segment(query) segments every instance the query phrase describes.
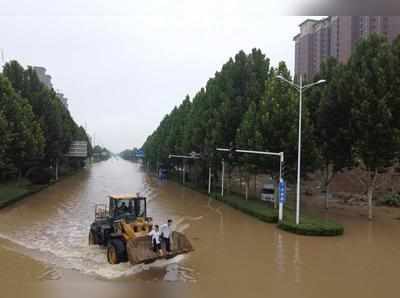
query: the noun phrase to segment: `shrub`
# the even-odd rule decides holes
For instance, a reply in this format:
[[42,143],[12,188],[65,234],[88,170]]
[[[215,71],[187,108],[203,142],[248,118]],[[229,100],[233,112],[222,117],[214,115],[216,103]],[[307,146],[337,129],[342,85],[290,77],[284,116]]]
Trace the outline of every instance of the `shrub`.
[[296,225],[294,217],[291,213],[290,215],[284,217],[283,221],[278,224],[278,227],[286,231],[298,234],[312,236],[333,236],[342,235],[344,232],[344,228],[342,225],[330,220],[325,220],[317,218],[306,217],[302,217],[299,225]]
[[227,195],[222,198],[220,195],[214,194],[213,196],[217,199],[238,210],[242,211],[242,212],[257,218],[265,222],[271,223],[275,223],[278,221],[278,217],[277,210],[270,207],[264,202],[248,199],[250,200],[245,200],[244,198],[231,195]]
[[383,199],[382,202],[383,205],[391,206],[396,207],[400,207],[400,194],[396,193],[389,193],[391,194],[386,194]]
[[35,167],[30,169],[26,172],[26,177],[34,184],[48,184],[50,181],[54,176],[52,169],[47,168]]

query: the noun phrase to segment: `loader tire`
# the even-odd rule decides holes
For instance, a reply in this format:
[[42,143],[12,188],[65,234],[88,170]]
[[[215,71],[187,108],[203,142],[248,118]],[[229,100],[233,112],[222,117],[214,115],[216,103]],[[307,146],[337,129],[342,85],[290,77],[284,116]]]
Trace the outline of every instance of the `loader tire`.
[[110,264],[118,264],[122,262],[126,262],[127,261],[127,257],[125,243],[120,239],[111,239],[107,247],[107,259]]
[[88,240],[89,245],[93,245],[97,244],[96,240],[96,236],[93,230],[92,229],[89,233]]

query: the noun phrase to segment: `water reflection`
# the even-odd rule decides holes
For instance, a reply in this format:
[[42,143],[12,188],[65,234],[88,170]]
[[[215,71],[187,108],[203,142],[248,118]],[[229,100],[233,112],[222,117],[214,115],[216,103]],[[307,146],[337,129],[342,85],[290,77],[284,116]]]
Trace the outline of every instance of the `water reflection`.
[[[347,226],[344,237],[318,238],[297,236],[277,229],[274,224],[267,224],[200,194],[172,182],[162,182],[143,173],[139,165],[119,160],[95,164],[92,168],[75,176],[67,178],[48,189],[10,207],[0,211],[0,236],[23,248],[25,253],[42,262],[37,265],[13,256],[17,263],[1,248],[4,244],[0,240],[0,276],[4,281],[21,276],[26,280],[41,280],[44,288],[39,297],[70,297],[69,286],[73,283],[77,290],[72,294],[82,297],[83,293],[100,297],[110,297],[116,293],[122,297],[139,297],[143,294],[149,297],[256,297],[267,295],[273,297],[377,297],[379,293],[389,296],[397,291],[398,264],[400,260],[400,236],[400,221],[378,219],[372,223],[359,216],[339,218]],[[105,203],[107,195],[114,193],[133,193],[140,192],[148,198],[148,213],[158,223],[164,223],[169,217],[173,219],[175,229],[186,233],[194,245],[195,251],[191,254],[167,261],[161,261],[150,265],[133,267],[128,264],[108,265],[103,248],[87,246],[88,227],[93,218],[93,206],[97,203]],[[0,284],[10,293],[17,290],[18,285],[9,282]],[[35,272],[34,278],[30,277],[29,272]]]
[[299,241],[298,236],[295,237],[294,246],[294,256],[293,261],[294,265],[295,277],[295,281],[296,283],[300,283],[301,281],[301,276],[302,264],[300,258],[300,252]]

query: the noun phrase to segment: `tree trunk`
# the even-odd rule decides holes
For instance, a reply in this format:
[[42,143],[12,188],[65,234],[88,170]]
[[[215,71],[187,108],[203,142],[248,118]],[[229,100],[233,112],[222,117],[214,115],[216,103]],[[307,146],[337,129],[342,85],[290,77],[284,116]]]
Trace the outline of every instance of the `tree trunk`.
[[325,208],[328,209],[329,207],[329,183],[326,183],[325,188]]
[[368,219],[371,220],[373,219],[373,208],[372,204],[373,198],[373,187],[371,184],[368,188],[368,194],[367,192],[368,198],[368,209],[369,207],[368,215]]
[[231,165],[227,163],[228,169],[228,181],[227,190],[227,194],[230,194],[231,184],[231,174],[232,168],[231,170]]
[[373,196],[376,185],[376,182],[378,174],[377,170],[376,168],[374,172],[372,175],[372,182],[371,179],[367,189],[368,203],[369,210],[368,215],[368,219],[371,220],[373,219]]
[[246,182],[245,187],[245,199],[248,200],[248,185]]
[[257,172],[255,172],[254,177],[254,193],[257,198]]
[[239,185],[240,189],[239,187],[240,191],[238,192],[242,193],[242,174],[241,167],[239,167]]
[[21,171],[20,167],[18,167],[17,182],[17,186],[19,186],[21,180],[22,174],[22,169]]

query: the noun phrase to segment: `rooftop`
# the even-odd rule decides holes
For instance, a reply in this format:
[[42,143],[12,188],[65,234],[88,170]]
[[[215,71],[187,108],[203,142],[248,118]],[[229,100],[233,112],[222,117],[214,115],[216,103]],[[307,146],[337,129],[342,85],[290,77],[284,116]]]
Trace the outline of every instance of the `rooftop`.
[[110,195],[109,197],[116,200],[122,200],[138,198],[141,197],[136,194],[125,194],[123,195]]
[[308,22],[314,22],[315,23],[320,21],[321,20],[311,19],[307,19],[305,20],[301,23],[298,25],[301,26]]

